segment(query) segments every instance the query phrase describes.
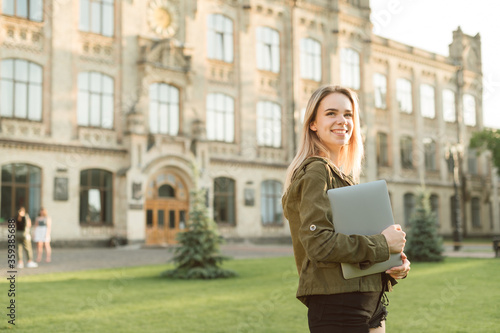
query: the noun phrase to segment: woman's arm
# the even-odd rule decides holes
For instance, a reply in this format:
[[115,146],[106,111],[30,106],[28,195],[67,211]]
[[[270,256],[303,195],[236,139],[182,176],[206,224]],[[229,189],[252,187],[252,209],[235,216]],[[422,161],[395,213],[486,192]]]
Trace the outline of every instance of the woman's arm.
[[308,168],[305,175],[299,181],[299,211],[301,223],[299,230],[299,238],[310,260],[325,262],[337,262],[352,263],[369,262],[374,263],[388,260],[390,253],[388,244],[384,235],[380,234],[368,236],[356,235],[347,235],[335,232],[331,218],[331,208],[327,193],[328,187],[327,180],[329,176],[328,172],[322,163],[312,163]]

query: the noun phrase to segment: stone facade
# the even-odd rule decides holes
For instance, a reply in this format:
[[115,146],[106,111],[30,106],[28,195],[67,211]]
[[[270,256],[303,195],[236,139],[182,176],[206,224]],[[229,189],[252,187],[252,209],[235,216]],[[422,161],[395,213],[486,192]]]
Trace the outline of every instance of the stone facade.
[[[184,229],[190,191],[195,187],[192,164],[199,170],[198,186],[208,190],[207,201],[210,212],[216,214],[215,201],[224,206],[221,212],[234,218],[217,217],[222,234],[227,238],[283,238],[289,235],[287,223],[283,218],[262,224],[262,210],[276,202],[276,193],[269,199],[263,188],[263,181],[284,182],[285,171],[295,152],[301,126],[301,114],[311,93],[324,83],[342,84],[342,50],[349,49],[359,54],[359,87],[355,87],[360,97],[362,126],[367,149],[362,182],[383,179],[388,181],[396,222],[405,224],[405,194],[415,194],[422,183],[434,195],[441,233],[448,236],[453,232],[450,199],[454,194],[453,174],[449,172],[445,156],[451,147],[461,147],[462,157],[460,165],[462,218],[466,235],[485,236],[500,232],[497,177],[488,152],[468,162],[467,143],[472,133],[482,129],[482,75],[480,38],[463,34],[459,28],[454,32],[449,58],[373,35],[368,1],[207,0],[189,0],[113,1],[113,36],[82,30],[80,1],[44,0],[42,22],[31,21],[16,14],[0,14],[0,59],[20,59],[42,66],[42,115],[39,121],[4,114],[0,119],[0,166],[31,165],[41,169],[40,199],[31,201],[30,211],[36,211],[39,205],[45,206],[54,220],[53,241],[93,241],[122,236],[132,242],[171,243],[177,231]],[[79,123],[79,73],[99,73],[113,79],[112,126],[86,126]],[[112,174],[111,220],[99,224],[82,221],[82,173],[86,170],[103,170]],[[178,125],[174,134],[152,132],[151,86],[161,83],[178,90]],[[233,101],[233,137],[229,140],[214,140],[207,136],[207,96],[211,94],[223,94]],[[231,23],[231,61],[215,59],[209,54],[209,15],[220,14]],[[257,28],[263,26],[278,31],[279,72],[259,69],[256,53]],[[279,146],[258,144],[259,135],[257,107],[262,100],[280,106]],[[320,79],[304,79],[301,73],[301,44],[303,38],[310,38],[321,45]],[[411,83],[413,113],[400,113],[396,91],[397,78],[407,78]],[[421,116],[420,84],[431,84],[435,93],[435,117]],[[457,120],[451,123],[443,118],[442,89],[450,89],[455,95]],[[470,126],[463,123],[463,94],[474,96],[476,125]],[[400,138],[405,135],[412,138],[413,167],[402,168]],[[374,73],[386,76],[385,107],[375,107]],[[435,141],[435,167],[428,170],[425,165],[424,138]],[[387,163],[379,164],[377,133],[387,134]],[[56,199],[55,178],[67,179],[67,200]],[[216,179],[232,179],[232,191],[216,194]],[[2,196],[2,210],[24,204],[13,193],[8,205]],[[11,183],[3,180],[2,188]]]

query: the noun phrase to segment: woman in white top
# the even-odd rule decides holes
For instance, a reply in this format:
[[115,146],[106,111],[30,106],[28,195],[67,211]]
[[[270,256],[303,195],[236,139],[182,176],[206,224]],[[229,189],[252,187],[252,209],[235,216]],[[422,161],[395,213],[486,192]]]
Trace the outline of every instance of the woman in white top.
[[42,208],[41,207],[39,216],[35,219],[35,227],[34,240],[37,244],[37,262],[40,262],[42,260],[43,250],[44,244],[46,251],[46,262],[50,262],[51,260],[50,231],[51,233],[51,219],[48,215],[46,209]]

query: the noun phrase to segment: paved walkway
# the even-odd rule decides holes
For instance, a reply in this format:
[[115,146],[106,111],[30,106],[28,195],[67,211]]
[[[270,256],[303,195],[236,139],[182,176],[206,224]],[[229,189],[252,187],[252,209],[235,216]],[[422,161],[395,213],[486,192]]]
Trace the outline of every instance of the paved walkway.
[[[53,248],[52,263],[41,262],[38,268],[30,268],[18,269],[18,276],[24,276],[60,272],[65,272],[92,269],[126,267],[146,265],[165,264],[174,255],[166,248],[146,248],[138,245],[113,248]],[[288,256],[293,256],[293,251],[291,245],[257,245],[244,243],[242,244],[226,244],[221,247],[222,253],[236,259]],[[459,252],[454,252],[451,245],[446,245],[444,255],[452,257],[493,258],[494,256],[491,246],[483,245],[465,245]],[[0,266],[5,273],[7,267],[3,264]]]

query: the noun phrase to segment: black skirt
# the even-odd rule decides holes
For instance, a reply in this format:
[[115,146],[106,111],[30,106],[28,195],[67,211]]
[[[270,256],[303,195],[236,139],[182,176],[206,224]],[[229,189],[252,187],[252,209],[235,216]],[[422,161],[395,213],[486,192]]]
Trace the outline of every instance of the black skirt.
[[386,319],[387,311],[382,300],[383,293],[379,292],[354,292],[352,293],[347,293],[327,295],[316,295],[308,296],[308,316],[309,328],[311,333],[340,333],[344,332],[355,333],[368,333],[370,328],[380,327],[382,321]]

